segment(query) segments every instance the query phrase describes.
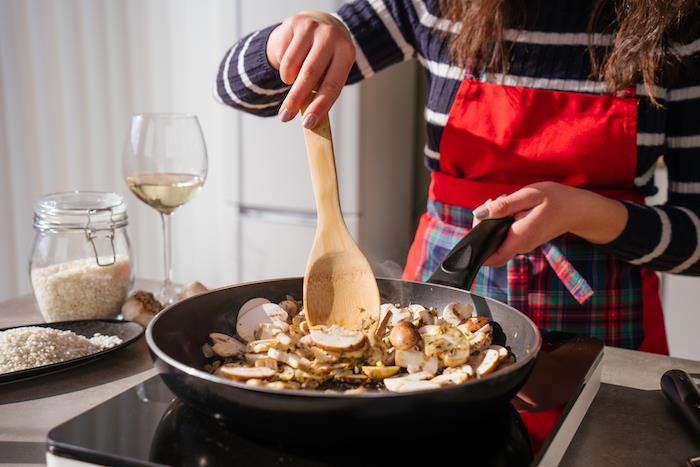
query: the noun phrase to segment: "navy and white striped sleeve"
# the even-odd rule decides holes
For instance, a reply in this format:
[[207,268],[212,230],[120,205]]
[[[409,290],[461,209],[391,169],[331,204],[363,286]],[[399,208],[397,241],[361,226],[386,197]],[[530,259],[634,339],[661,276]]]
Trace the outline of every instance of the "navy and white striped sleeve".
[[668,184],[667,201],[664,205],[648,206],[626,202],[629,215],[627,226],[619,238],[609,245],[613,252],[632,263],[659,271],[688,275],[700,275],[700,121],[697,117],[700,113],[700,39],[679,47],[679,52],[684,58],[684,64],[674,85],[667,93],[667,123],[664,161],[668,169]]
[[221,63],[217,74],[215,96],[220,102],[230,106],[256,115],[265,116],[276,115],[283,100],[289,88],[281,79],[278,71],[272,67],[267,58],[266,51],[267,41],[272,30],[278,26],[277,24],[247,35],[240,40],[228,50]]
[[[349,85],[361,80],[388,66],[414,57],[415,41],[413,28],[416,22],[415,11],[404,3],[409,0],[358,0],[342,6],[334,16],[348,28],[356,49],[356,58],[347,81]],[[230,48],[222,60],[217,74],[215,96],[220,102],[240,110],[260,116],[271,116],[276,114],[289,89],[281,79],[279,73],[267,60],[266,47],[270,32],[279,25],[274,25],[245,36]]]

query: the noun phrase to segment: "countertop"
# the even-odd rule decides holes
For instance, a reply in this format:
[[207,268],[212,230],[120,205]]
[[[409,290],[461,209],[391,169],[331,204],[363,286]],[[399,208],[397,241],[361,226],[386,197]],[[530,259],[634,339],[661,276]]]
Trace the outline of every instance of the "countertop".
[[[660,376],[668,369],[679,368],[700,377],[700,362],[606,347],[604,356],[601,389],[582,423],[561,464],[566,466],[591,465],[683,465],[688,456],[700,453],[700,442],[672,411],[659,389]],[[45,441],[47,433],[51,428],[155,375],[144,340],[140,340],[127,349],[93,363],[48,377],[0,387],[0,466],[44,464]],[[29,295],[0,303],[0,328],[42,321]],[[148,289],[153,283],[141,282],[140,286]]]

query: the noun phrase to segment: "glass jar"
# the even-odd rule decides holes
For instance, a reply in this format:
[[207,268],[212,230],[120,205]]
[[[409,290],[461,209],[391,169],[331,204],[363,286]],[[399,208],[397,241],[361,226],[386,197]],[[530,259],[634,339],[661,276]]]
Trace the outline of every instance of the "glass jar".
[[46,195],[36,203],[34,210],[34,228],[36,232],[30,260],[30,280],[38,307],[46,322],[67,320],[115,318],[118,314],[134,281],[131,249],[126,229],[127,223],[126,206],[121,196],[115,193],[76,191]]

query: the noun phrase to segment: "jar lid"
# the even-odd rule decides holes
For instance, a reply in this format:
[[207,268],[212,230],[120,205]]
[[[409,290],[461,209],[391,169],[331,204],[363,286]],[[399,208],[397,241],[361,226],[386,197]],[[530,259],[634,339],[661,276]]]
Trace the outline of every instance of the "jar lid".
[[127,225],[127,212],[123,197],[115,193],[88,191],[72,191],[45,195],[34,206],[34,227],[40,230],[53,230],[58,231],[79,229],[83,231],[87,228],[95,230],[119,228]]

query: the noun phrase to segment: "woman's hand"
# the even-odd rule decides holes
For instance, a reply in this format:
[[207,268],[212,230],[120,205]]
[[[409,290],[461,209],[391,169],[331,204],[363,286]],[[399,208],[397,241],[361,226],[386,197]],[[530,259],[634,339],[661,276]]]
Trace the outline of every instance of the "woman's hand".
[[526,253],[543,244],[565,233],[570,232],[594,244],[603,244],[612,241],[621,234],[627,222],[628,214],[624,205],[619,201],[607,198],[592,192],[552,182],[542,182],[527,186],[509,195],[490,200],[474,210],[475,226],[481,219],[514,216],[515,221],[511,226],[507,237],[501,246],[484,264],[488,266],[501,266],[518,253]]
[[302,124],[307,128],[313,128],[322,116],[328,112],[343,88],[355,59],[355,50],[350,34],[344,25],[332,15],[321,12],[309,11],[297,14],[287,19],[270,34],[266,49],[267,57],[271,65],[280,71],[281,80],[292,86],[280,109],[279,118],[284,122],[293,119],[313,90],[317,88],[317,95],[306,111]]

